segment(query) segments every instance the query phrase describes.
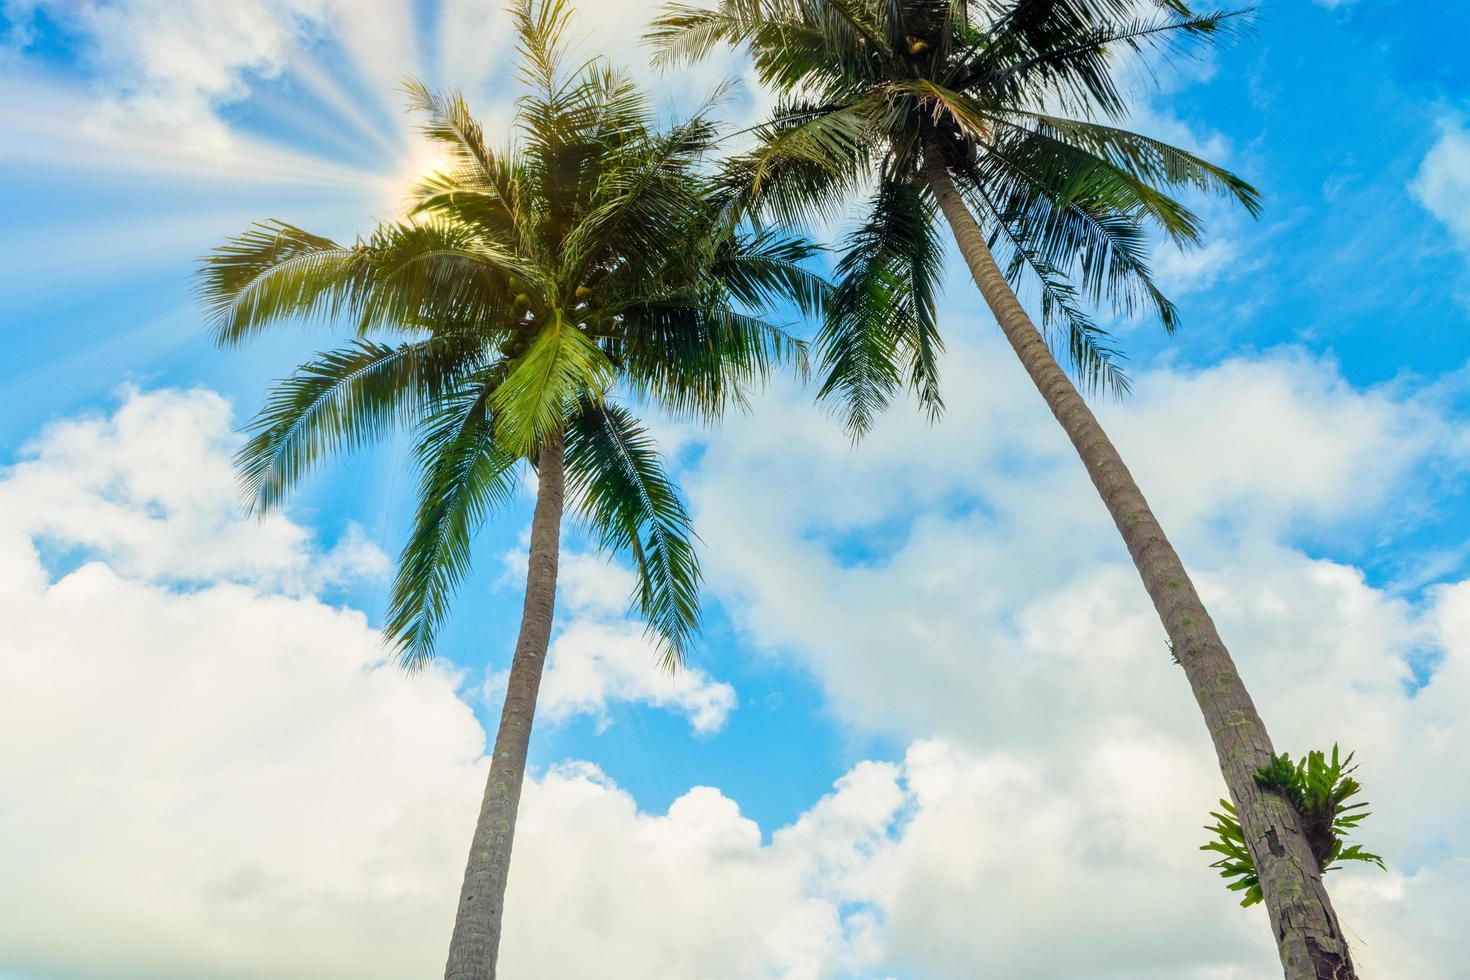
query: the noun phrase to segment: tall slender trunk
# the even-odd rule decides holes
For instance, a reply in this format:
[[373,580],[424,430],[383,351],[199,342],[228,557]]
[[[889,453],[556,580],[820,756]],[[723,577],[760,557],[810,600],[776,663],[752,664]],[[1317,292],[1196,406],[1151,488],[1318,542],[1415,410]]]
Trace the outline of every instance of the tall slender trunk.
[[516,821],[536,703],[552,626],[558,567],[560,529],[564,500],[564,446],[560,436],[543,448],[538,458],[539,484],[532,524],[523,614],[488,777],[467,864],[445,972],[446,980],[494,980],[502,926],[504,901]]
[[1188,574],[1113,444],[1056,360],[999,269],[974,218],[943,165],[931,160],[925,175],[980,291],[1025,369],[1075,447],[1120,532],[1178,656],[1202,712],[1258,873],[1286,977],[1290,980],[1352,980],[1356,977],[1346,944],[1298,815],[1284,798],[1255,784],[1254,773],[1269,761],[1273,746],[1242,680]]

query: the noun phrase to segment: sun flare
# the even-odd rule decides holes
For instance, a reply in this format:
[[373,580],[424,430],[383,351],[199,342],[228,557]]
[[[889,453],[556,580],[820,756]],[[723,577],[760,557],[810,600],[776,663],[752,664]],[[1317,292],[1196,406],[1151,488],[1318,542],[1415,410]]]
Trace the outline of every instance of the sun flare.
[[452,168],[454,162],[449,153],[416,136],[406,139],[405,151],[398,164],[381,182],[381,193],[383,205],[391,214],[401,217],[406,216],[414,190],[437,173],[442,173]]

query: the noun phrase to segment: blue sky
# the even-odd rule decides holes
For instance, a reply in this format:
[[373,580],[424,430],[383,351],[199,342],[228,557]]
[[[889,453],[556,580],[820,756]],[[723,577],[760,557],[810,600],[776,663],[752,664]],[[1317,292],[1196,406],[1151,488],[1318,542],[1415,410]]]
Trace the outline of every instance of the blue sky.
[[[494,2],[70,2],[0,5],[0,323],[8,354],[0,368],[0,533],[21,557],[0,574],[14,636],[0,643],[0,679],[28,695],[0,742],[43,731],[55,747],[11,751],[21,772],[0,822],[0,863],[24,868],[0,893],[0,977],[416,975],[442,946],[483,737],[515,631],[528,498],[485,529],[435,674],[409,679],[374,664],[373,633],[413,492],[401,444],[324,469],[273,525],[239,521],[228,487],[228,452],[269,382],[330,341],[327,330],[290,328],[228,353],[212,347],[190,288],[195,258],[252,220],[274,216],[342,238],[395,213],[403,188],[432,161],[396,108],[398,75],[464,88],[492,130],[508,118],[507,37]],[[946,420],[931,428],[903,405],[856,451],[795,386],[781,382],[717,434],[658,419],[706,539],[708,628],[689,676],[662,678],[615,599],[626,582],[574,533],[542,723],[538,726],[505,955],[520,975],[579,976],[612,962],[632,977],[1259,977],[1273,973],[1263,917],[1235,909],[1193,848],[1218,784],[1200,727],[1103,512],[957,266],[944,297]],[[1453,3],[1265,3],[1252,35],[1229,49],[1166,69],[1140,102],[1136,126],[1221,159],[1265,192],[1260,221],[1200,201],[1212,230],[1200,254],[1158,256],[1185,323],[1172,339],[1149,323],[1117,324],[1138,395],[1102,411],[1204,588],[1282,747],[1356,746],[1391,874],[1338,872],[1334,893],[1376,976],[1451,976],[1470,951],[1454,926],[1470,908],[1470,790],[1454,748],[1470,736],[1470,553],[1465,420],[1470,398],[1470,67],[1460,50],[1470,11]],[[587,33],[677,107],[745,64],[732,57],[678,78],[652,76],[634,39],[650,7],[621,0],[584,10]],[[40,897],[135,879],[137,853],[162,854],[130,911],[84,909],[95,948],[68,948]],[[129,746],[127,783],[41,776]],[[1067,922],[1080,950],[1034,960],[1025,941],[1051,915]],[[23,856],[5,847],[63,825],[95,851],[87,862],[42,841]],[[74,818],[108,799],[159,836]],[[384,797],[399,809],[328,846],[336,827]],[[295,792],[306,815],[295,832],[265,800]],[[266,816],[252,828],[213,813],[223,800]],[[761,95],[746,89],[731,115],[757,112]],[[353,944],[368,921],[385,949]],[[268,935],[280,953],[241,952]],[[564,917],[572,939],[532,913]]]

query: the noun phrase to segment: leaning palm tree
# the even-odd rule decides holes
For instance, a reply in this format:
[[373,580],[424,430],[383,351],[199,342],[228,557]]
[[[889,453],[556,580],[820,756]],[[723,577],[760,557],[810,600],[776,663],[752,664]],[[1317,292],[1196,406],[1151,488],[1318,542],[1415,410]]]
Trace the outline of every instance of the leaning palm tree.
[[[1272,742],[1186,570],[1118,453],[1051,349],[1061,347],[1084,388],[1127,390],[1111,344],[1086,311],[1101,303],[1122,314],[1151,309],[1172,330],[1176,310],[1150,277],[1146,253],[1150,226],[1185,247],[1199,241],[1200,221],[1172,195],[1178,189],[1220,193],[1256,212],[1258,194],[1241,180],[1190,153],[1112,125],[1127,112],[1115,55],[1219,36],[1238,22],[1239,12],[1194,13],[1183,0],[1134,0],[715,0],[710,7],[667,6],[649,33],[661,62],[700,57],[720,42],[749,49],[760,78],[782,95],[771,117],[753,130],[751,147],[730,158],[723,190],[739,208],[793,222],[842,214],[854,194],[871,193],[864,222],[846,243],[837,287],[817,346],[827,369],[820,396],[838,401],[855,436],[906,385],[932,413],[940,409],[934,296],[943,258],[935,218],[942,213],[986,303],[1034,383],[1073,443],[1129,548],[1201,708],[1253,858],[1288,977],[1351,977],[1349,954],[1300,820],[1283,797],[1258,785],[1254,775],[1272,759]],[[1025,284],[1039,295],[1040,331],[1011,284]]]
[[510,855],[535,707],[551,631],[564,503],[572,503],[602,547],[631,558],[638,574],[634,602],[670,666],[678,665],[699,622],[699,568],[688,515],[648,433],[617,395],[643,400],[676,415],[715,419],[781,360],[802,361],[802,346],[767,318],[775,308],[817,306],[827,285],[802,267],[814,249],[796,237],[732,224],[699,161],[715,137],[706,112],[663,132],[652,128],[650,106],[626,78],[594,60],[567,74],[559,66],[570,13],[562,0],[514,7],[526,95],[519,103],[512,149],[492,153],[461,98],[408,83],[411,106],[428,118],[422,132],[449,147],[454,165],[419,186],[409,215],[345,246],[277,221],[255,226],[204,259],[200,280],[220,343],[233,346],[277,320],[318,318],[352,326],[358,338],[301,366],[271,392],[237,461],[254,505],[271,508],[325,455],[356,448],[402,422],[414,432],[421,483],[411,531],[398,563],[384,632],[410,668],[427,663],[455,591],[470,567],[473,535],[493,509],[513,499],[525,463],[537,479],[523,612],[484,796],[468,859],[446,970],[448,978],[494,977]]

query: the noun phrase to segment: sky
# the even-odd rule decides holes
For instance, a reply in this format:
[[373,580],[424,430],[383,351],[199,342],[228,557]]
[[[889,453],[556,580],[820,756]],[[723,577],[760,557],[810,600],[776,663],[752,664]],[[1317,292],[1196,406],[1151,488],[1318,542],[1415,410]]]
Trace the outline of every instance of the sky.
[[[486,527],[434,669],[409,676],[387,661],[376,629],[414,490],[401,439],[320,471],[279,515],[245,518],[229,461],[268,384],[332,340],[329,329],[286,327],[238,350],[213,347],[191,287],[196,258],[254,220],[273,217],[343,238],[399,213],[407,186],[436,160],[402,112],[401,77],[463,89],[491,133],[507,130],[513,96],[510,38],[497,0],[0,0],[0,764],[0,980],[402,978],[440,970],[519,610],[530,493]],[[1260,979],[1279,975],[1263,909],[1240,910],[1197,850],[1223,785],[1182,673],[1086,476],[951,255],[942,303],[944,419],[898,403],[858,448],[795,381],[781,378],[716,431],[652,417],[703,537],[707,629],[683,673],[667,676],[626,608],[632,575],[570,530],[511,878],[501,972],[510,977]],[[1227,49],[1140,76],[1134,126],[1223,161],[1264,191],[1260,220],[1202,201],[1210,232],[1198,252],[1159,251],[1156,264],[1184,319],[1173,338],[1149,322],[1116,324],[1135,394],[1096,406],[1193,573],[1281,750],[1354,749],[1372,812],[1360,836],[1390,867],[1336,870],[1327,879],[1364,976],[1455,978],[1470,959],[1470,711],[1470,236],[1470,7],[1408,0],[1266,0],[1251,35]],[[588,44],[630,67],[671,113],[690,108],[724,76],[744,83],[728,108],[732,127],[769,104],[737,55],[659,76],[636,41],[652,5],[588,0],[577,23]]]

